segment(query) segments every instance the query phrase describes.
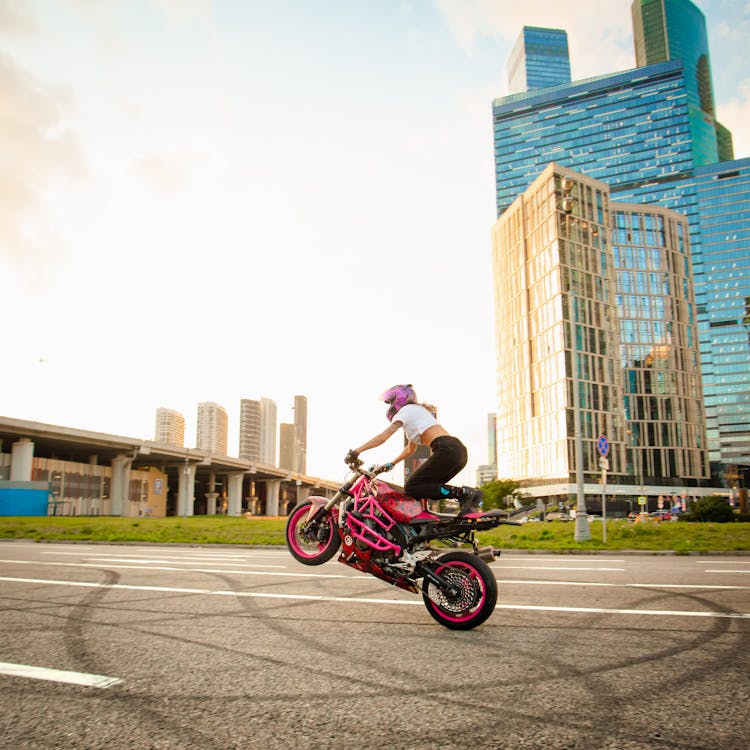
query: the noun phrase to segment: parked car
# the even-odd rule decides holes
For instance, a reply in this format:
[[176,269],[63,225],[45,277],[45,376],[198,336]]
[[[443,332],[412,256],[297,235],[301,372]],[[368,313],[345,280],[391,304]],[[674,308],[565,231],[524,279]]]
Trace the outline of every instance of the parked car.
[[670,511],[663,509],[658,510],[654,511],[649,514],[652,519],[660,521],[666,521],[676,519]]

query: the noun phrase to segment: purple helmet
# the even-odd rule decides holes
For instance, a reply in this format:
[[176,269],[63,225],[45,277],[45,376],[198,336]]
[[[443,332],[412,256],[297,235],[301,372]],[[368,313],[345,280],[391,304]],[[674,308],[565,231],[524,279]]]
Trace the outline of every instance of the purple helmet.
[[411,384],[400,384],[390,388],[380,395],[379,399],[390,405],[387,412],[388,421],[392,421],[394,416],[401,408],[407,404],[417,402],[417,396]]

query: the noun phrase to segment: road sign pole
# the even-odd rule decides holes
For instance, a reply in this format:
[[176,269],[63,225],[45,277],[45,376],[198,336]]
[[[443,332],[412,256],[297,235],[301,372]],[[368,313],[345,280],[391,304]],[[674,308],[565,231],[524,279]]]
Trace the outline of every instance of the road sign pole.
[[606,544],[607,540],[606,517],[606,472],[603,472],[603,482],[602,505],[602,541]]
[[598,436],[597,444],[597,448],[600,454],[599,465],[601,469],[602,515],[602,539],[605,544],[607,540],[606,525],[606,483],[607,471],[609,468],[609,462],[607,456],[610,447],[606,435],[602,434]]

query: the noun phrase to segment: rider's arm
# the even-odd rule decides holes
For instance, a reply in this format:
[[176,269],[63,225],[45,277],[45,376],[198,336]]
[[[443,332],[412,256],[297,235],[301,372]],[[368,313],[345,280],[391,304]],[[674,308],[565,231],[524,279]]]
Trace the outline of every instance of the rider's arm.
[[417,444],[412,442],[408,442],[404,449],[399,456],[392,461],[394,465],[405,459],[411,455],[417,450],[418,446]]
[[401,421],[390,424],[382,433],[370,439],[354,451],[359,454],[364,451],[381,445],[387,441],[389,437],[393,435],[402,425]]

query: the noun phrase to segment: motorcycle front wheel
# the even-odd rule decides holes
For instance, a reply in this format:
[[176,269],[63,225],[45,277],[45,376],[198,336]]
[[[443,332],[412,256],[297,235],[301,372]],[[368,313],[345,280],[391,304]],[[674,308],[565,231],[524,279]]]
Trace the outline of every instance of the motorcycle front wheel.
[[441,556],[435,562],[434,571],[448,583],[448,588],[444,589],[425,578],[423,582],[423,599],[429,614],[439,623],[448,628],[458,630],[469,630],[483,623],[493,613],[497,600],[497,582],[487,563],[471,553],[460,551],[454,551]]
[[286,527],[286,541],[289,551],[296,560],[307,565],[320,565],[330,560],[339,549],[341,542],[338,532],[329,515],[324,516],[320,521],[305,523],[312,505],[311,501],[305,501],[296,506],[290,515]]

